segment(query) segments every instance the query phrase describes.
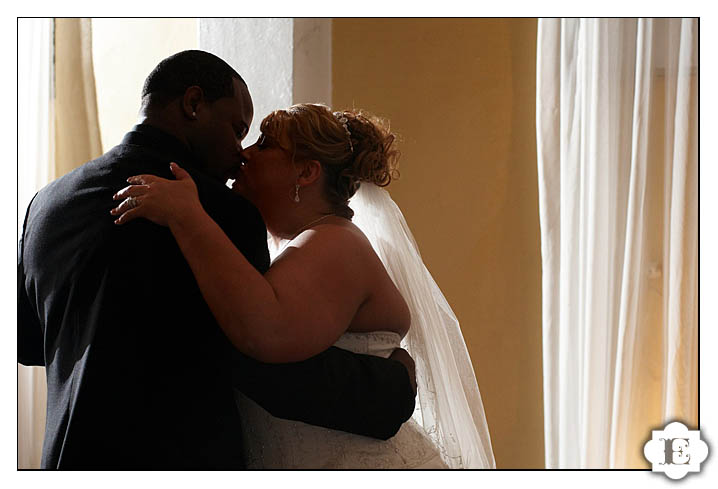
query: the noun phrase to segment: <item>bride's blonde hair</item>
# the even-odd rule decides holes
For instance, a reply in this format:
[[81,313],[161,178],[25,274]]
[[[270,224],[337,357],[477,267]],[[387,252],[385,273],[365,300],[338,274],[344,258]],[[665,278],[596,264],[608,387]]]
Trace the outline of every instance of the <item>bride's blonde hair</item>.
[[261,131],[291,152],[293,160],[311,159],[319,161],[326,176],[326,197],[334,208],[336,214],[351,219],[354,214],[347,204],[362,182],[369,182],[384,187],[398,177],[397,162],[400,152],[393,147],[396,137],[390,130],[387,121],[361,111],[348,110],[333,113],[328,106],[321,104],[296,104],[284,110],[277,110],[269,114],[261,123]]

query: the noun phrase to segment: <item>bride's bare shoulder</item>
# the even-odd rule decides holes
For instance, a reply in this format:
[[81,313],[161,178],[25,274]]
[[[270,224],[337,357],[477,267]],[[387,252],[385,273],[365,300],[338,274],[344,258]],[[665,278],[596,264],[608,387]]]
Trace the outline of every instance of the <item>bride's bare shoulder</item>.
[[369,289],[369,293],[367,299],[358,310],[349,328],[350,331],[359,332],[383,330],[397,332],[403,337],[408,332],[411,321],[410,311],[406,302],[388,274],[383,264],[375,252],[369,240],[359,228],[348,220],[341,228],[330,231],[337,234],[325,233],[324,238],[332,240],[341,233],[347,241],[352,243],[350,253],[354,253],[353,258],[357,263],[361,263],[361,273],[366,278]]
[[338,253],[347,257],[358,259],[364,257],[368,258],[374,253],[369,241],[359,228],[350,221],[342,218],[334,218],[333,220],[325,222],[304,231],[292,241],[292,245],[298,247],[306,247],[320,250],[324,253]]

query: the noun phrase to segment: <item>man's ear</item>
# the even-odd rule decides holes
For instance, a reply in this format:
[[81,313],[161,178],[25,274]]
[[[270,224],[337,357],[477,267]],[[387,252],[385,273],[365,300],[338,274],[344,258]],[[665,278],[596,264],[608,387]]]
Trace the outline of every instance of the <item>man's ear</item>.
[[182,112],[184,116],[191,120],[196,120],[199,116],[200,112],[205,108],[205,101],[203,91],[199,86],[189,86],[186,90],[182,99]]
[[299,163],[299,170],[297,182],[298,183],[303,186],[309,185],[317,181],[322,176],[322,167],[320,162],[316,160],[307,160]]

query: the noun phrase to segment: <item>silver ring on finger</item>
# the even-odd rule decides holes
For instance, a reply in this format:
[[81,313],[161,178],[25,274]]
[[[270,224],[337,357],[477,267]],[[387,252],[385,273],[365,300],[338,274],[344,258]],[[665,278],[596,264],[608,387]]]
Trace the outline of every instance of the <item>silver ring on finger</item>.
[[132,196],[126,199],[126,203],[129,209],[133,209],[139,205],[139,201],[136,197]]

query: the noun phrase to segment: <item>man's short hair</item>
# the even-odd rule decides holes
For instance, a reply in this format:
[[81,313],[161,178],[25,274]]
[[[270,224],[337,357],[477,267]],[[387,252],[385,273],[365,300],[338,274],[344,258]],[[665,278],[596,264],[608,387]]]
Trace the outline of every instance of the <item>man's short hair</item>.
[[[175,54],[161,61],[147,77],[142,90],[143,105],[163,106],[175,99],[184,95],[186,89],[192,86],[199,86],[202,90],[205,98],[209,103],[221,98],[234,96],[233,79],[238,79],[247,86],[241,76],[228,64],[220,58],[208,52],[197,50],[187,50]],[[149,94],[151,99],[144,100]]]

